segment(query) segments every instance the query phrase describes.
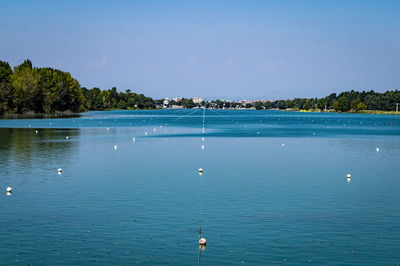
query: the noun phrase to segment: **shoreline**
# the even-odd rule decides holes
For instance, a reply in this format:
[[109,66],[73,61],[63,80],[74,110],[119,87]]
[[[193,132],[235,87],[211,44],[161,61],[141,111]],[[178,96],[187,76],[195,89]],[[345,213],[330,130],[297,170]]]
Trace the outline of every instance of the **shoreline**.
[[[130,111],[135,110],[139,111],[164,110],[190,110],[195,108],[186,108],[178,109],[168,108],[146,109],[123,109],[113,108],[108,110],[92,110],[85,112],[76,113],[70,112],[60,112],[53,114],[40,113],[38,114],[34,113],[12,114],[4,114],[0,116],[0,120],[21,119],[40,119],[63,118],[74,118],[79,117],[83,115],[88,112],[119,111]],[[389,115],[400,115],[400,112],[392,111],[370,110],[365,110],[354,112],[339,112],[332,110],[325,111],[315,110],[286,109],[258,109],[261,110],[282,111],[287,112],[294,112],[317,113],[321,113],[354,114],[366,114]],[[228,108],[224,109],[210,108],[205,109],[218,110],[253,110],[258,111],[257,109],[251,108],[242,109]],[[202,107],[197,107],[198,108]]]

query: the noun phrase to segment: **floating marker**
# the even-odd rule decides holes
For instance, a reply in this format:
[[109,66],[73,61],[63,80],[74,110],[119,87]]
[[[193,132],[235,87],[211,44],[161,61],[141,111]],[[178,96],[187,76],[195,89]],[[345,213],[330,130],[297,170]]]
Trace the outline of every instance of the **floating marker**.
[[11,196],[12,194],[12,192],[7,192],[7,194],[6,192],[7,196]]
[[281,144],[282,147],[286,146],[284,145],[286,144]]
[[204,150],[205,146],[203,145],[202,144],[201,149]]
[[157,129],[155,128],[153,130],[155,133]]
[[160,129],[161,128],[164,126],[160,125]]
[[136,138],[134,137],[133,136],[132,141],[135,142]]
[[109,128],[105,129],[108,131],[109,131]]
[[351,178],[347,178],[347,182],[350,183],[351,182]]
[[205,238],[200,238],[199,241],[199,245],[204,246],[205,246],[207,241],[206,240]]
[[347,174],[347,178],[351,178],[351,174]]
[[114,150],[117,150],[118,146],[116,145],[114,145]]
[[380,150],[380,148],[378,146],[376,149],[376,152],[379,152]]
[[146,137],[148,134],[147,130],[145,133]]
[[35,133],[38,134],[38,130],[36,130]]
[[61,173],[62,171],[62,169],[60,168],[58,168],[58,172]]
[[69,139],[69,136],[66,136],[66,139]]
[[11,187],[7,187],[7,192],[12,192],[12,188]]
[[203,169],[201,168],[199,168],[199,173],[203,173]]
[[206,138],[202,137],[202,141],[206,140],[204,139]]

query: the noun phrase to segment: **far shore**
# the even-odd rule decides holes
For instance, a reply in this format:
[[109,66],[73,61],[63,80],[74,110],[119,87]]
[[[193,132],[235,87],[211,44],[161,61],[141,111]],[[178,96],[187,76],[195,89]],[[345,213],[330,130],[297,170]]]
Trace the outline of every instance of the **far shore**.
[[[0,120],[2,119],[6,120],[7,119],[39,119],[62,118],[70,118],[79,117],[84,114],[88,112],[76,113],[69,111],[64,112],[59,112],[51,114],[47,113],[40,113],[28,112],[21,114],[4,114],[0,116]],[[330,110],[322,111],[318,109],[302,110],[292,108],[294,109],[259,109],[262,110],[269,110],[291,112],[301,112],[324,113],[336,113],[366,114],[392,115],[400,115],[400,112],[392,111],[370,110],[351,111],[345,112],[341,112]],[[150,109],[123,109],[114,108],[107,110],[94,110],[92,111],[99,112],[117,110],[139,110],[143,111],[148,110],[164,110],[164,108]],[[214,108],[208,108],[206,109],[219,110],[257,110],[254,108],[243,108],[239,109],[231,108],[220,109]],[[185,109],[190,111],[190,107]],[[180,109],[175,110],[185,110],[184,108]],[[201,107],[192,108],[192,109],[201,108]]]

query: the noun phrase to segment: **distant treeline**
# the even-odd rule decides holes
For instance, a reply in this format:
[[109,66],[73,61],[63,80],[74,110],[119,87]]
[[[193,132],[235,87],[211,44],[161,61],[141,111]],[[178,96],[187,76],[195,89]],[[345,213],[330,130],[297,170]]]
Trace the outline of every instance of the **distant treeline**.
[[[0,114],[24,114],[28,113],[45,114],[51,114],[67,112],[75,113],[90,110],[127,109],[151,109],[163,106],[163,100],[154,100],[141,94],[132,93],[129,89],[124,92],[118,92],[115,87],[108,90],[101,90],[97,88],[88,89],[80,86],[79,82],[70,75],[70,73],[50,68],[42,68],[32,67],[31,60],[25,60],[22,64],[13,68],[6,62],[0,61]],[[308,110],[312,109],[327,110],[333,110],[343,112],[369,110],[394,111],[397,103],[400,103],[400,91],[396,90],[383,93],[377,93],[372,90],[359,92],[353,90],[338,94],[334,93],[324,98],[298,98],[287,100],[239,102],[234,102],[217,100],[194,103],[192,99],[181,99],[177,101],[169,101],[169,106],[181,106],[185,108],[191,108],[203,106],[209,108],[244,108],[267,109],[301,109]]]
[[400,91],[397,90],[393,91],[388,91],[384,93],[377,93],[372,90],[367,92],[365,91],[359,92],[352,90],[347,92],[343,92],[338,95],[333,93],[326,97],[318,99],[316,98],[298,98],[291,100],[283,100],[260,103],[255,103],[255,107],[259,110],[261,104],[267,109],[275,108],[282,109],[302,109],[307,110],[311,109],[330,110],[332,109],[336,111],[343,112],[353,111],[372,110],[392,111],[396,110],[396,104],[400,102]]
[[[371,110],[393,111],[396,110],[396,104],[400,102],[400,91],[396,90],[383,93],[377,93],[372,90],[367,92],[366,91],[358,92],[353,90],[348,92],[343,92],[338,95],[333,93],[324,98],[299,98],[284,100],[235,102],[216,100],[208,102],[202,103],[205,107],[220,108],[244,108],[267,109],[280,109],[284,110],[288,109],[307,110],[333,110],[341,112]],[[197,106],[192,101],[191,105]]]
[[152,98],[146,97],[142,94],[133,93],[129,90],[117,93],[116,88],[109,90],[101,90],[97,88],[89,89],[80,86],[79,82],[70,75],[70,73],[50,68],[41,68],[33,67],[30,60],[25,60],[21,65],[17,66],[12,69],[8,62],[0,61],[0,115],[8,113],[11,114],[36,113],[54,114],[60,112],[83,112],[89,110],[105,110],[113,108],[119,108],[123,109],[132,108],[142,109],[151,108],[155,108],[155,103]]

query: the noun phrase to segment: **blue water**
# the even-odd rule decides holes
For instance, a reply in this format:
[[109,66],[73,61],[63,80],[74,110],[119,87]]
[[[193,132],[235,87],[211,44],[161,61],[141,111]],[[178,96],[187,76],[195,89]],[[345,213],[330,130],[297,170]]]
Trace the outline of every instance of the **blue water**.
[[[244,110],[206,110],[203,117],[203,110],[157,110],[153,111],[126,111],[88,112],[77,118],[0,120],[0,265],[7,265],[241,265],[396,265],[400,263],[400,117],[383,115],[312,113]],[[207,238],[206,250],[199,250],[198,241],[201,220],[203,237]],[[8,186],[14,189],[10,196],[5,192]],[[198,168],[204,168],[204,175],[199,175]],[[349,183],[345,177],[349,172],[352,176]],[[56,172],[62,167],[62,175]]]

